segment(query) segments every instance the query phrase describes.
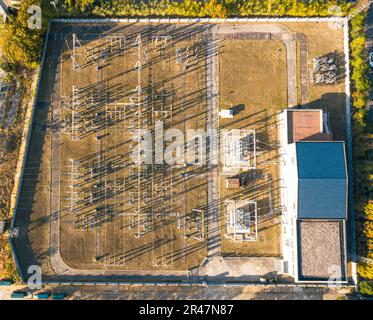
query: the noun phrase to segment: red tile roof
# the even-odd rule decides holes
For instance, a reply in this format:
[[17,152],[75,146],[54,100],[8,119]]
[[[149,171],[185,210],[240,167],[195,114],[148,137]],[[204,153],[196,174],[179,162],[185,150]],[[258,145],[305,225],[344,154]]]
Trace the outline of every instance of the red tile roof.
[[300,111],[288,111],[288,127],[289,143],[300,141],[332,141],[332,135],[328,133],[323,133],[323,129],[322,116],[321,110],[302,110]]

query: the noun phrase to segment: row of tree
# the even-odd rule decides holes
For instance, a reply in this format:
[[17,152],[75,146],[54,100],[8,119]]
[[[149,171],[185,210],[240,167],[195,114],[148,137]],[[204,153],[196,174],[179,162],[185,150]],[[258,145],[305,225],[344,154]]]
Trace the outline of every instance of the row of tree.
[[343,14],[347,14],[350,7],[349,1],[341,0],[319,0],[309,1],[287,0],[215,0],[203,1],[187,0],[183,1],[161,0],[145,0],[141,1],[131,0],[65,0],[65,8],[69,14],[74,14],[78,13],[82,14],[102,16],[176,16],[199,17],[215,17],[224,18],[230,16],[269,16],[326,16]]
[[[365,47],[366,37],[364,30],[366,15],[367,14],[363,13],[358,15],[351,20],[351,41],[350,45],[351,53],[351,62],[352,72],[351,77],[353,84],[352,92],[353,114],[353,143],[354,165],[354,194],[356,217],[356,230],[363,230],[362,233],[357,232],[357,236],[358,254],[373,260],[373,203],[371,199],[373,188],[373,162],[371,158],[371,150],[373,145],[368,142],[372,134],[372,127],[367,120],[367,111],[366,107],[368,99],[370,84],[367,76],[369,69]],[[360,277],[367,279],[373,279],[373,264],[369,263],[359,263],[358,270]],[[361,291],[364,293],[369,293],[373,290],[368,281],[361,282]]]

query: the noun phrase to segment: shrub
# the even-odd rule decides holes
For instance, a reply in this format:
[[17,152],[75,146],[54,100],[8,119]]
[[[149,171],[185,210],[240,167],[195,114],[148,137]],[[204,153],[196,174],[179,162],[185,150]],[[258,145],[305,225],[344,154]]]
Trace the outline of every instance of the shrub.
[[[1,45],[1,49],[6,60],[9,63],[22,66],[31,69],[33,69],[37,67],[40,61],[43,44],[43,36],[48,24],[48,19],[51,15],[49,0],[23,0],[16,17],[12,16],[9,18],[8,22],[2,25],[0,31]],[[28,26],[28,20],[30,16],[27,9],[32,5],[37,5],[42,7],[43,21],[41,30],[37,29],[30,29]]]
[[361,277],[367,279],[373,279],[373,265],[371,264],[364,263],[360,263],[358,266],[358,272]]
[[372,285],[371,285],[366,281],[361,281],[359,285],[360,289],[359,292],[365,295],[373,295],[373,289]]
[[14,260],[12,251],[10,245],[9,241],[5,246],[5,251],[6,255],[4,261],[4,273],[5,277],[11,279],[15,282],[20,282],[20,278],[15,264],[15,260]]
[[364,208],[364,211],[365,215],[368,220],[372,220],[373,222],[373,202],[368,203]]

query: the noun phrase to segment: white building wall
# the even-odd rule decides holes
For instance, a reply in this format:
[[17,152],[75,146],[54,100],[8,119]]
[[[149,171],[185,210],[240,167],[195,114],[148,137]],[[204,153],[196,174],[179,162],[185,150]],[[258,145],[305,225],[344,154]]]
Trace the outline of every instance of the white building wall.
[[297,184],[297,169],[295,148],[295,144],[288,144],[287,119],[287,110],[284,110],[279,117],[280,156],[280,184],[281,194],[282,218],[281,235],[282,253],[284,261],[284,272],[295,278],[297,271],[296,242],[297,244],[296,234],[297,198],[298,189]]

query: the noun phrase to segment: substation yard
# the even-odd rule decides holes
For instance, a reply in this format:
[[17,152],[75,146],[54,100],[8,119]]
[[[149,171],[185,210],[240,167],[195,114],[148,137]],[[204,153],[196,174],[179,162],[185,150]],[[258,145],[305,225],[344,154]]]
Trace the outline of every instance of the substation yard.
[[[252,278],[277,270],[281,256],[281,218],[277,114],[285,108],[299,105],[329,111],[332,130],[338,139],[345,139],[344,79],[342,74],[336,83],[320,86],[311,85],[312,59],[316,56],[335,54],[343,65],[343,30],[333,23],[303,23],[271,24],[264,23],[220,24],[52,24],[50,32],[28,154],[15,225],[21,230],[14,242],[22,271],[32,264],[41,265],[45,276],[68,275],[122,274],[184,274],[192,269],[194,275],[209,275],[208,261],[218,256],[225,261],[219,274],[228,270],[230,277],[242,277],[242,272],[236,270],[234,257],[240,257],[238,265],[248,263],[245,272]],[[207,151],[206,160],[190,164],[155,164],[155,152],[162,148],[153,142],[157,140],[155,128],[160,121],[165,132],[172,128],[186,132],[189,128],[202,132],[215,129],[221,138],[224,132],[239,130],[250,133],[250,144],[248,150],[255,159],[253,166],[226,172],[224,161],[224,143],[220,140],[217,163]],[[229,236],[227,203],[253,205],[245,226],[249,237]],[[138,165],[134,162],[133,152],[140,149],[132,134],[135,129],[147,129],[153,141],[150,163]],[[238,189],[226,187],[226,179],[234,177],[245,183]],[[234,118],[221,118],[218,113],[225,109],[234,109]],[[180,149],[181,154],[187,159],[187,151]]]
[[[194,230],[197,218],[203,221],[203,217],[195,217],[194,209],[206,211],[206,170],[203,166],[187,167],[179,165],[136,165],[130,155],[138,143],[132,141],[132,129],[147,129],[154,134],[155,121],[163,121],[163,131],[170,128],[187,129],[204,129],[206,118],[205,95],[205,64],[204,49],[197,39],[180,40],[176,45],[181,47],[198,46],[199,55],[188,69],[183,70],[183,66],[176,61],[175,47],[168,38],[156,38],[140,34],[128,37],[112,35],[111,37],[87,42],[86,46],[99,61],[92,63],[85,68],[78,55],[77,62],[83,65],[78,73],[71,68],[71,61],[67,59],[62,63],[62,95],[70,98],[72,86],[76,90],[74,99],[84,99],[88,105],[79,105],[79,117],[83,117],[77,128],[62,136],[61,169],[67,169],[66,173],[72,172],[73,179],[61,180],[61,190],[68,190],[73,186],[73,199],[69,199],[70,192],[65,193],[61,202],[62,210],[67,210],[61,221],[64,227],[61,231],[61,254],[66,262],[77,268],[118,267],[138,270],[155,268],[188,269],[200,263],[207,252],[201,234],[204,230]],[[100,47],[110,48],[105,59],[100,54]],[[80,36],[82,47],[75,49],[84,52],[84,36]],[[70,120],[70,109],[66,118]],[[84,121],[89,121],[86,128]]]

